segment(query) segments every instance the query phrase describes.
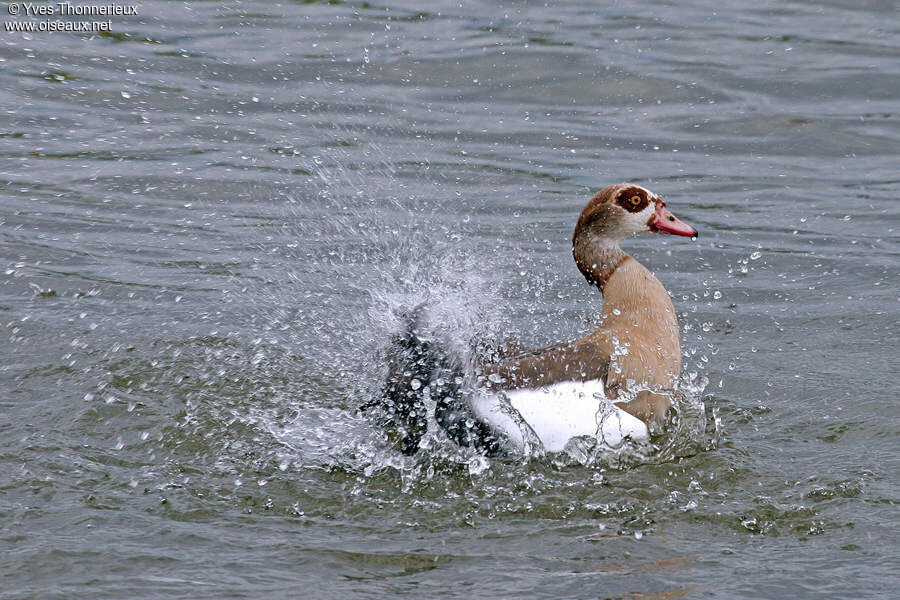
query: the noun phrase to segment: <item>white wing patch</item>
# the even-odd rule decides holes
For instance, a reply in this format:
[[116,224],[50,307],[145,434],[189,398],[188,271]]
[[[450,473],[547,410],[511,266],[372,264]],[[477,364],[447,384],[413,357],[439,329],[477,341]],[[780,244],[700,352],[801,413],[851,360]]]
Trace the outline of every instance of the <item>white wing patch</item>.
[[[515,416],[520,416],[540,440],[546,451],[561,452],[571,438],[579,436],[594,436],[600,443],[612,449],[619,447],[626,438],[641,442],[649,440],[649,430],[644,422],[612,404],[605,396],[602,382],[598,380],[583,382],[562,382],[536,389],[513,390],[504,394],[484,394],[474,399],[472,404],[475,414],[494,428],[507,436],[511,444],[521,451],[525,449],[527,430],[524,434]],[[510,414],[510,405],[519,415]]]

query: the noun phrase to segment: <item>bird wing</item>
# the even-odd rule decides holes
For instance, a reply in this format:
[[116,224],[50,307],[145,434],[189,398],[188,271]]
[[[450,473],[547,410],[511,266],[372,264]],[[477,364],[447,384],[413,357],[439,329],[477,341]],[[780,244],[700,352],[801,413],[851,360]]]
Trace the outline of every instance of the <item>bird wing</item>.
[[552,346],[490,364],[482,365],[476,370],[479,383],[488,389],[500,391],[541,387],[564,381],[588,381],[598,379],[605,382],[609,372],[610,356],[595,344],[584,339]]

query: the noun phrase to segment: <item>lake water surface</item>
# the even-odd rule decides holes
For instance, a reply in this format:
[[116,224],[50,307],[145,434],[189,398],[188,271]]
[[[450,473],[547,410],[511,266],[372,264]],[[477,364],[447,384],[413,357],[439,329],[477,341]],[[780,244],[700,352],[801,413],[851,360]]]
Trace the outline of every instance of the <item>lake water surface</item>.
[[[432,2],[148,2],[101,34],[1,32],[0,58],[0,598],[889,598],[900,588],[898,517],[898,223],[900,219],[900,23],[897,2]],[[531,347],[569,339],[588,330],[602,302],[571,262],[571,232],[582,205],[600,187],[628,179],[660,193],[700,238],[642,236],[624,245],[671,290],[682,328],[685,408],[648,456],[618,460],[571,455],[488,459],[454,448],[436,433],[428,451],[407,459],[392,451],[356,407],[378,388],[383,372],[377,354],[397,326],[396,311],[427,300],[431,325],[454,342],[512,337]],[[3,8],[4,21],[41,20]]]

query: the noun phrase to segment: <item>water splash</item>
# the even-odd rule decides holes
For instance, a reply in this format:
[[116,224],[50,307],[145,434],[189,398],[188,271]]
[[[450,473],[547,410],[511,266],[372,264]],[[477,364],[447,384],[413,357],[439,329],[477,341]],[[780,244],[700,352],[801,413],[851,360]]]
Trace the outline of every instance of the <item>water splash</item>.
[[[416,306],[425,304],[424,334],[437,339],[465,360],[488,353],[515,335],[509,316],[516,301],[505,299],[488,253],[497,251],[497,246],[482,248],[467,231],[468,218],[449,223],[440,198],[410,202],[413,195],[398,193],[395,166],[386,159],[364,174],[349,167],[339,146],[330,162],[315,156],[309,169],[311,192],[301,199],[286,196],[280,223],[255,242],[259,255],[233,292],[243,320],[259,335],[252,340],[254,379],[262,386],[273,373],[289,378],[290,384],[278,386],[266,403],[246,409],[243,418],[264,430],[273,442],[272,459],[289,468],[340,468],[370,477],[387,472],[398,473],[405,489],[440,472],[461,470],[472,477],[489,470],[495,461],[452,443],[434,421],[432,405],[428,431],[415,457],[403,457],[386,445],[379,430],[356,409],[379,392],[385,377],[384,350],[392,335],[402,328],[401,315]],[[706,381],[687,378],[675,394],[673,415],[663,432],[646,447],[627,444],[613,452],[594,439],[572,444],[566,456],[552,458],[553,464],[574,463],[592,467],[626,467],[649,462],[664,462],[711,446],[702,396]],[[544,453],[539,441],[525,455],[524,460],[542,460]]]

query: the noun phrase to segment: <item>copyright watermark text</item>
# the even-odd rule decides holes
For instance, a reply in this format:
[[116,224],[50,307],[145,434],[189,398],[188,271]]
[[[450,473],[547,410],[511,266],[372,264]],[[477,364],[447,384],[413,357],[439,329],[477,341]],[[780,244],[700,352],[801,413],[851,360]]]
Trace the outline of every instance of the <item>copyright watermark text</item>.
[[[66,17],[108,17],[138,15],[138,6],[134,4],[81,5],[73,2],[57,2],[46,4],[40,4],[33,2],[9,2],[7,6],[7,13],[11,16],[19,18],[16,20],[4,21],[3,28],[8,32],[49,32],[56,31],[79,32],[92,32],[111,31],[112,19],[98,20],[74,20]],[[18,20],[26,16],[29,20]]]

